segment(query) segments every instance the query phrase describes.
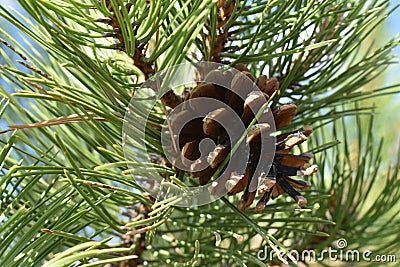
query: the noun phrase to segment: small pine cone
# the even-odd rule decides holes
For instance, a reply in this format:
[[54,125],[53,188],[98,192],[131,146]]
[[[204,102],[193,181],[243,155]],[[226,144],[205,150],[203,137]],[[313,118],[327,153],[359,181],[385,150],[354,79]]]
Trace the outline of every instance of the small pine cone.
[[[222,121],[228,125],[234,125],[238,123],[230,112],[234,111],[241,124],[246,128],[251,124],[257,113],[268,101],[272,97],[276,95],[279,89],[279,83],[277,79],[262,75],[256,80],[242,63],[235,66],[237,71],[229,71],[214,70],[203,76],[205,80],[182,96],[177,96],[170,92],[163,100],[168,105],[173,108],[180,102],[185,107],[171,120],[172,129],[182,129],[179,133],[179,147],[181,151],[181,164],[190,167],[191,177],[199,179],[199,185],[209,184],[214,175],[229,154],[237,139],[231,140],[227,131],[220,122]],[[271,166],[265,163],[267,155],[262,155],[261,147],[271,127],[267,122],[268,117],[275,122],[276,130],[290,125],[298,108],[292,103],[276,107],[271,113],[263,113],[247,134],[246,143],[249,148],[249,159],[244,159],[247,163],[244,173],[230,172],[226,171],[226,165],[222,170],[222,175],[216,180],[212,181],[209,190],[211,194],[222,195],[227,192],[230,196],[243,191],[242,198],[238,205],[239,210],[243,210],[250,206],[258,193],[260,197],[255,210],[261,213],[270,198],[274,199],[283,193],[287,193],[294,198],[300,207],[306,207],[307,201],[298,191],[311,186],[309,182],[290,178],[289,176],[306,176],[316,172],[317,166],[308,164],[313,154],[292,155],[288,153],[294,146],[306,141],[313,129],[308,125],[295,131],[276,136],[274,141],[276,152]],[[218,107],[209,112],[203,113],[208,107],[194,104],[190,101],[201,97],[210,98],[223,103],[229,107]],[[201,143],[204,138],[209,138],[215,143],[214,147],[201,147]],[[202,118],[193,115],[196,114],[203,114]],[[260,185],[256,177],[261,177]],[[189,120],[190,116],[197,119]],[[231,90],[224,88],[230,86]],[[186,121],[190,121],[183,126]]]

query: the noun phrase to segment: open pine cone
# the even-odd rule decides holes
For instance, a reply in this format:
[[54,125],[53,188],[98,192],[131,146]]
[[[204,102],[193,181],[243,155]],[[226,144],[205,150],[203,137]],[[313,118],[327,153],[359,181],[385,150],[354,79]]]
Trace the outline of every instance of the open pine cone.
[[[274,199],[285,192],[295,199],[300,207],[305,207],[308,201],[295,189],[303,189],[311,186],[309,182],[290,178],[289,176],[305,176],[310,175],[316,171],[318,167],[309,164],[312,154],[293,155],[288,153],[294,146],[306,141],[312,130],[312,126],[307,126],[292,132],[276,136],[273,141],[275,148],[275,154],[268,154],[273,160],[267,164],[266,153],[261,150],[262,142],[272,138],[268,133],[271,129],[271,121],[268,124],[268,115],[278,129],[288,126],[294,118],[297,108],[293,103],[280,106],[268,113],[259,110],[265,108],[268,100],[279,91],[279,83],[277,79],[261,75],[256,81],[244,64],[235,65],[236,73],[230,70],[212,70],[204,75],[204,82],[200,82],[192,89],[187,91],[181,96],[176,95],[172,91],[168,91],[162,98],[164,104],[172,108],[181,107],[172,118],[170,127],[173,133],[179,132],[178,144],[180,153],[180,157],[173,164],[178,168],[190,170],[191,177],[198,178],[200,186],[210,183],[209,190],[212,195],[222,195],[226,193],[233,195],[243,191],[244,193],[238,206],[239,210],[245,210],[253,202],[257,192],[261,197],[256,206],[256,211],[261,212],[270,198]],[[233,127],[239,123],[247,129],[258,112],[258,118],[247,134],[246,142],[249,152],[244,173],[239,173],[229,170],[225,167],[221,176],[218,180],[211,180],[220,174],[214,175],[224,161],[229,155],[239,136],[233,138],[219,122],[223,121]],[[209,108],[204,105],[193,105],[193,99],[212,99],[225,103],[228,107],[219,107],[209,112],[203,112]],[[202,140],[206,138],[211,139],[215,145],[201,145]],[[236,113],[232,116],[232,110]]]

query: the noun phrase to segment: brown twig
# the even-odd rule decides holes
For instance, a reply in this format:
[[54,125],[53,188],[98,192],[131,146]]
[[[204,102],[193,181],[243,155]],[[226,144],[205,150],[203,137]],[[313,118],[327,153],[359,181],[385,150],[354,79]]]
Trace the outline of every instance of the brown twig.
[[[135,44],[134,54],[132,58],[134,61],[134,65],[141,70],[145,77],[145,79],[149,79],[150,75],[155,75],[154,62],[148,62],[144,60],[148,43],[142,44]],[[102,22],[106,23],[112,26],[114,30],[111,37],[118,39],[119,43],[117,48],[122,51],[126,51],[125,41],[122,33],[120,29],[127,25],[121,25],[119,20],[115,15],[111,15],[106,20],[102,20]],[[106,0],[107,9],[114,14],[114,10],[110,1]],[[139,24],[132,23],[131,27],[133,27],[133,32],[136,36]],[[129,6],[124,7],[128,9],[131,7]]]
[[226,47],[225,46],[229,36],[228,27],[225,26],[230,17],[234,9],[235,1],[231,0],[218,0],[218,15],[214,43],[213,39],[210,25],[206,25],[209,33],[206,37],[206,42],[208,53],[211,57],[210,56],[211,61],[216,62],[221,62],[221,58],[220,54],[225,51]]
[[35,123],[26,124],[12,125],[8,126],[10,130],[5,130],[8,131],[18,129],[34,128],[45,127],[63,124],[74,123],[78,122],[94,120],[95,121],[99,121],[103,122],[108,120],[101,118],[97,118],[93,116],[96,114],[90,113],[86,114],[80,113],[82,114],[76,114],[65,116],[55,118]]

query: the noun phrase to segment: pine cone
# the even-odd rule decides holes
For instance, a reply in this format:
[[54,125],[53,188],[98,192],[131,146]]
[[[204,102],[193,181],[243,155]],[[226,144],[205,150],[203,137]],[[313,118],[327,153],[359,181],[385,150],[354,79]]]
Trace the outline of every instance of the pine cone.
[[[258,112],[279,90],[279,81],[274,78],[267,78],[264,74],[256,80],[242,63],[234,67],[239,71],[225,70],[214,70],[204,75],[204,82],[199,82],[197,86],[185,93],[182,97],[174,95],[171,91],[164,95],[163,100],[164,104],[174,108],[181,103],[183,108],[179,109],[171,121],[171,128],[174,133],[179,132],[178,144],[181,154],[173,164],[178,168],[190,170],[191,177],[198,178],[200,186],[208,183],[229,154],[242,132],[233,139],[220,122],[224,123],[233,127],[238,123],[247,128],[252,122]],[[249,148],[249,156],[243,173],[238,173],[224,168],[222,176],[217,180],[212,181],[209,190],[211,194],[218,195],[244,193],[238,206],[239,210],[244,210],[252,204],[257,192],[261,198],[256,205],[256,211],[261,212],[270,198],[274,199],[285,192],[295,199],[300,207],[305,207],[308,201],[295,189],[303,189],[310,186],[309,182],[293,179],[288,176],[305,176],[316,172],[317,166],[308,164],[313,154],[292,155],[288,153],[294,146],[306,141],[312,130],[309,125],[295,131],[277,136],[273,141],[276,151],[275,155],[261,151],[262,144],[267,138],[272,139],[268,133],[271,129],[269,121],[273,120],[277,129],[287,126],[291,123],[296,113],[296,105],[291,103],[277,107],[270,113],[263,112],[256,122],[247,133],[246,143]],[[210,99],[225,103],[228,107],[219,107],[209,112],[207,105],[192,104],[197,98]],[[204,138],[210,138],[216,145],[201,143]],[[266,160],[268,156],[273,157],[272,166]],[[259,186],[257,177],[262,177]],[[230,109],[236,114],[232,116]],[[236,115],[239,120],[234,119]]]

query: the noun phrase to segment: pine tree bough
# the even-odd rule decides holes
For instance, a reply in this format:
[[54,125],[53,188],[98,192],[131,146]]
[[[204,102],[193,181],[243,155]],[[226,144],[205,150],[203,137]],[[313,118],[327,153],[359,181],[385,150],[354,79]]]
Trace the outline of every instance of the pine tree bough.
[[[1,191],[0,196],[0,266],[14,267],[27,266],[263,266],[282,265],[281,259],[276,257],[280,251],[298,251],[297,255],[317,254],[322,266],[332,262],[324,252],[342,238],[348,240],[346,259],[336,258],[347,264],[357,251],[396,257],[399,245],[400,160],[393,135],[387,134],[379,140],[393,114],[393,105],[378,105],[377,110],[372,107],[377,98],[398,92],[398,84],[382,84],[377,78],[396,61],[392,52],[400,42],[398,37],[372,42],[382,36],[376,31],[393,11],[399,10],[388,1],[263,1],[201,0],[182,1],[80,0],[48,1],[21,0],[0,4],[1,29],[0,58],[0,117],[8,129],[0,132]],[[217,71],[209,72],[206,80],[177,88],[179,95],[170,90],[159,100],[153,93],[138,89],[141,82],[183,63],[218,62],[235,66],[243,75]],[[174,147],[180,148],[177,159],[186,167],[184,173],[168,160],[159,137],[169,112],[196,99],[204,105],[206,97],[225,103],[225,108],[217,107],[184,127]],[[136,96],[142,103],[151,98],[156,104],[149,116],[140,109],[132,109],[143,127],[132,133],[133,140],[144,142],[132,146],[136,162],[127,157],[120,139],[126,108]],[[217,120],[229,120],[228,109],[238,118],[231,122],[249,126],[240,130],[240,141],[248,145],[240,169],[215,179],[233,162],[237,146]],[[201,207],[189,208],[190,204],[199,205],[198,198],[187,205],[172,207],[179,201],[189,199],[185,185],[195,186],[193,192],[201,188],[210,201],[216,200],[207,189],[219,196],[220,190],[233,196]],[[258,149],[265,133],[275,132],[274,124],[280,131],[271,142],[273,152],[267,155]],[[313,211],[285,208],[297,205],[292,201],[284,202],[282,197],[269,207],[270,200],[286,192],[301,206],[314,206]],[[172,197],[157,189],[154,175],[178,193]],[[173,128],[183,124],[190,115],[189,107],[171,121]],[[256,119],[266,102],[270,108],[271,124]],[[299,192],[310,187],[311,181],[316,192],[306,200]],[[259,214],[241,212],[230,202],[234,198],[241,210],[253,207]],[[161,194],[159,199],[146,199],[148,187]],[[317,155],[315,159],[303,147],[312,132],[313,139],[308,148]],[[268,249],[274,257],[261,260],[258,252]],[[309,176],[317,170],[316,161],[322,172],[300,181],[300,176]],[[236,93],[216,85],[215,81],[222,81]],[[377,265],[375,260],[367,262],[359,256],[364,265]],[[313,264],[308,256],[300,265]],[[246,90],[248,81],[258,90]],[[215,145],[205,144],[204,139],[212,139]]]

